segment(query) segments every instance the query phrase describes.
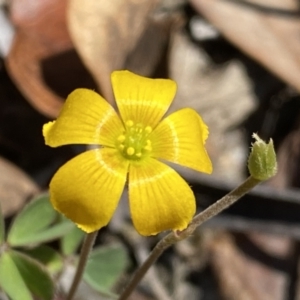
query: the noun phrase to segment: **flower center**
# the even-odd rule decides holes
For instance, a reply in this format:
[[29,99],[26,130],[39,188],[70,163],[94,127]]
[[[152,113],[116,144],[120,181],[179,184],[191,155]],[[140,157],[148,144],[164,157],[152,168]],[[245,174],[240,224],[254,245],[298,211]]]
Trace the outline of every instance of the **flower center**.
[[152,144],[149,138],[149,134],[152,132],[152,128],[149,126],[145,126],[140,123],[135,123],[131,120],[129,120],[125,123],[126,129],[117,139],[117,147],[125,158],[132,160],[139,160],[144,157],[149,155],[152,150]]

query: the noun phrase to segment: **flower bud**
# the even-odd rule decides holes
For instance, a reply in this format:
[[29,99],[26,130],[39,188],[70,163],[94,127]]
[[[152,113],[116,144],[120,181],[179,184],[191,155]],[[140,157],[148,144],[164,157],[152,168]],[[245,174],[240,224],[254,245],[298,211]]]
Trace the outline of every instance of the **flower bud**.
[[253,137],[256,141],[252,145],[252,149],[248,161],[248,168],[251,175],[254,178],[261,181],[266,180],[272,177],[276,174],[277,170],[277,166],[276,155],[272,139],[270,139],[269,143],[264,142],[258,135],[254,133]]

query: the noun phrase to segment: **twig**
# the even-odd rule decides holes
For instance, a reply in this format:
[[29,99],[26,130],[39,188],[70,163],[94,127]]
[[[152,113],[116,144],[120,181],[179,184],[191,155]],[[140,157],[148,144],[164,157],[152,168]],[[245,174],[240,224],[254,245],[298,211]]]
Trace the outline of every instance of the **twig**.
[[[133,247],[138,263],[142,264],[149,255],[149,251],[145,242],[141,236],[131,227],[124,226],[122,232],[123,234]],[[172,300],[171,296],[168,295],[168,291],[159,278],[157,270],[154,265],[153,268],[149,270],[145,277],[154,295],[157,299],[164,300]]]
[[82,246],[79,260],[75,275],[70,289],[66,298],[66,300],[72,300],[75,294],[81,280],[88,258],[94,244],[98,231],[96,231],[86,235],[85,239]]
[[195,216],[190,224],[184,231],[178,232],[171,232],[160,241],[158,243],[152,251],[149,256],[145,261],[135,273],[127,286],[121,295],[120,294],[119,300],[126,300],[141,280],[151,266],[166,249],[175,243],[184,239],[188,237],[193,234],[194,230],[204,222],[208,220],[222,211],[227,208],[243,196],[258,184],[262,181],[253,178],[251,176],[238,187],[223,197],[215,203],[202,212]]

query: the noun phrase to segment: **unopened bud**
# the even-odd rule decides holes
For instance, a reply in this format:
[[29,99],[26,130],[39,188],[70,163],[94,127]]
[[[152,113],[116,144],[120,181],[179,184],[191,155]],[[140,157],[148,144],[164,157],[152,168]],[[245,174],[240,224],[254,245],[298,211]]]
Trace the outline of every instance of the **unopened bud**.
[[260,139],[258,135],[254,133],[253,137],[256,141],[252,145],[252,149],[248,161],[248,168],[251,175],[254,178],[261,181],[266,180],[274,176],[277,172],[277,166],[276,155],[272,139],[267,143]]

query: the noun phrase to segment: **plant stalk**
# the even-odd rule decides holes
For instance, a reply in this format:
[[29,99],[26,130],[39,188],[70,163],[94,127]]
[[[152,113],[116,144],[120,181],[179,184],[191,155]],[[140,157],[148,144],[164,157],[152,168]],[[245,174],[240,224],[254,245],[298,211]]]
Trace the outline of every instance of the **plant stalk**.
[[227,208],[238,200],[247,193],[262,181],[253,178],[251,176],[242,183],[242,184],[219,200],[197,215],[193,219],[189,225],[186,229],[180,232],[178,231],[170,233],[161,240],[159,241],[146,260],[139,268],[134,274],[131,280],[124,290],[120,296],[118,300],[126,300],[130,295],[136,287],[151,266],[159,257],[166,249],[175,243],[184,239],[192,235],[196,228],[209,219],[218,214]]
[[93,247],[96,238],[98,233],[98,231],[93,231],[95,232],[89,233],[87,234],[82,245],[79,260],[74,278],[73,279],[70,289],[66,298],[66,300],[72,300],[80,283],[81,279],[83,275],[88,258],[89,255]]

